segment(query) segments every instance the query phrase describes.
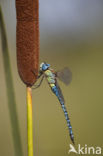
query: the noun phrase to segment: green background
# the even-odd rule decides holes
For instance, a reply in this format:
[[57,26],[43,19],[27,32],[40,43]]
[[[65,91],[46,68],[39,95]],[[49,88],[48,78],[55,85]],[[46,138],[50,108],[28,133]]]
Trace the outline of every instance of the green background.
[[[51,64],[51,65],[54,70],[58,70],[62,69],[67,66],[71,69],[73,76],[72,82],[67,88],[63,83],[59,81],[66,102],[66,106],[70,116],[75,138],[76,148],[78,144],[92,146],[96,147],[98,146],[102,147],[103,145],[102,141],[103,137],[102,133],[103,131],[103,124],[102,120],[103,114],[102,109],[103,111],[103,28],[102,30],[103,22],[103,18],[100,16],[103,12],[99,12],[98,17],[94,17],[97,21],[97,25],[93,25],[91,17],[91,24],[88,19],[89,15],[87,16],[88,26],[91,26],[84,29],[83,23],[81,23],[79,28],[76,30],[71,32],[72,28],[65,31],[65,27],[56,32],[55,27],[51,32],[45,29],[42,25],[43,24],[47,25],[49,23],[42,23],[43,18],[42,11],[40,13],[40,19],[42,19],[40,23],[41,32],[40,41],[40,62],[45,61]],[[68,156],[69,145],[71,142],[68,134],[68,130],[65,119],[58,101],[51,91],[46,81],[44,80],[40,88],[33,91],[33,126],[34,138],[34,156]],[[26,109],[26,90],[25,86],[21,81],[18,74],[17,70],[16,59],[16,23],[14,2],[13,0],[9,2],[5,3],[1,0],[4,16],[5,21],[9,47],[13,79],[15,89],[17,105],[17,109],[20,127],[21,136],[24,155],[27,156],[27,132]],[[8,109],[6,92],[4,72],[2,58],[2,51],[0,43],[0,156],[14,156],[13,144],[12,139],[11,128]],[[100,0],[96,3],[101,3],[100,6],[103,6]],[[64,15],[68,17],[68,13]],[[82,5],[79,6],[82,8]],[[92,14],[96,11],[95,11],[90,14]],[[40,8],[42,9],[42,5]],[[66,25],[64,22],[64,26]],[[57,27],[58,29],[59,23]],[[89,0],[88,5],[89,7]],[[91,6],[92,9],[92,3]]]

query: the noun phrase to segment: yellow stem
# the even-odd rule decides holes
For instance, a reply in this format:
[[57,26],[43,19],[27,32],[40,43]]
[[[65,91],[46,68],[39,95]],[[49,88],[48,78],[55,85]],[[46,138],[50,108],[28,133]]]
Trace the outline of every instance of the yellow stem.
[[28,156],[33,156],[33,125],[32,110],[32,89],[29,87],[27,87],[27,128],[28,142]]

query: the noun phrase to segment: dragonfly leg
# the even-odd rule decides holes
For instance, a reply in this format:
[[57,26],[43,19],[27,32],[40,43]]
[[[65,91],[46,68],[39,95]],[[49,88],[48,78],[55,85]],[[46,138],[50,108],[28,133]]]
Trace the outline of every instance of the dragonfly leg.
[[[39,79],[41,77],[43,73],[40,71],[39,72],[37,79]],[[32,70],[32,72],[36,77],[36,72]]]
[[42,79],[41,79],[39,84],[38,85],[34,85],[33,89],[36,89],[40,87],[44,78],[44,76],[42,76]]

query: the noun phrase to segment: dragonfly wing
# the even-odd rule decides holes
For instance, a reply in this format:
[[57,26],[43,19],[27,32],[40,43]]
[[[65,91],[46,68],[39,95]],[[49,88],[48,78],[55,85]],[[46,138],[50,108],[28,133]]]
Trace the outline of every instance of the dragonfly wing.
[[68,67],[65,67],[63,70],[59,71],[56,72],[56,76],[63,82],[67,85],[69,85],[72,79],[72,73]]
[[56,86],[58,90],[59,94],[59,95],[64,103],[65,103],[64,97],[60,88],[57,81],[56,82]]

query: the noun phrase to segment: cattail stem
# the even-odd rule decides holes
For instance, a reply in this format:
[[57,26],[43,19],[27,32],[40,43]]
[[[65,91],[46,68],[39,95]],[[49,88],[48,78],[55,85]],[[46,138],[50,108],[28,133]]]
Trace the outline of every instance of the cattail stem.
[[27,129],[28,143],[28,156],[33,156],[33,124],[32,109],[32,89],[29,87],[27,87]]

